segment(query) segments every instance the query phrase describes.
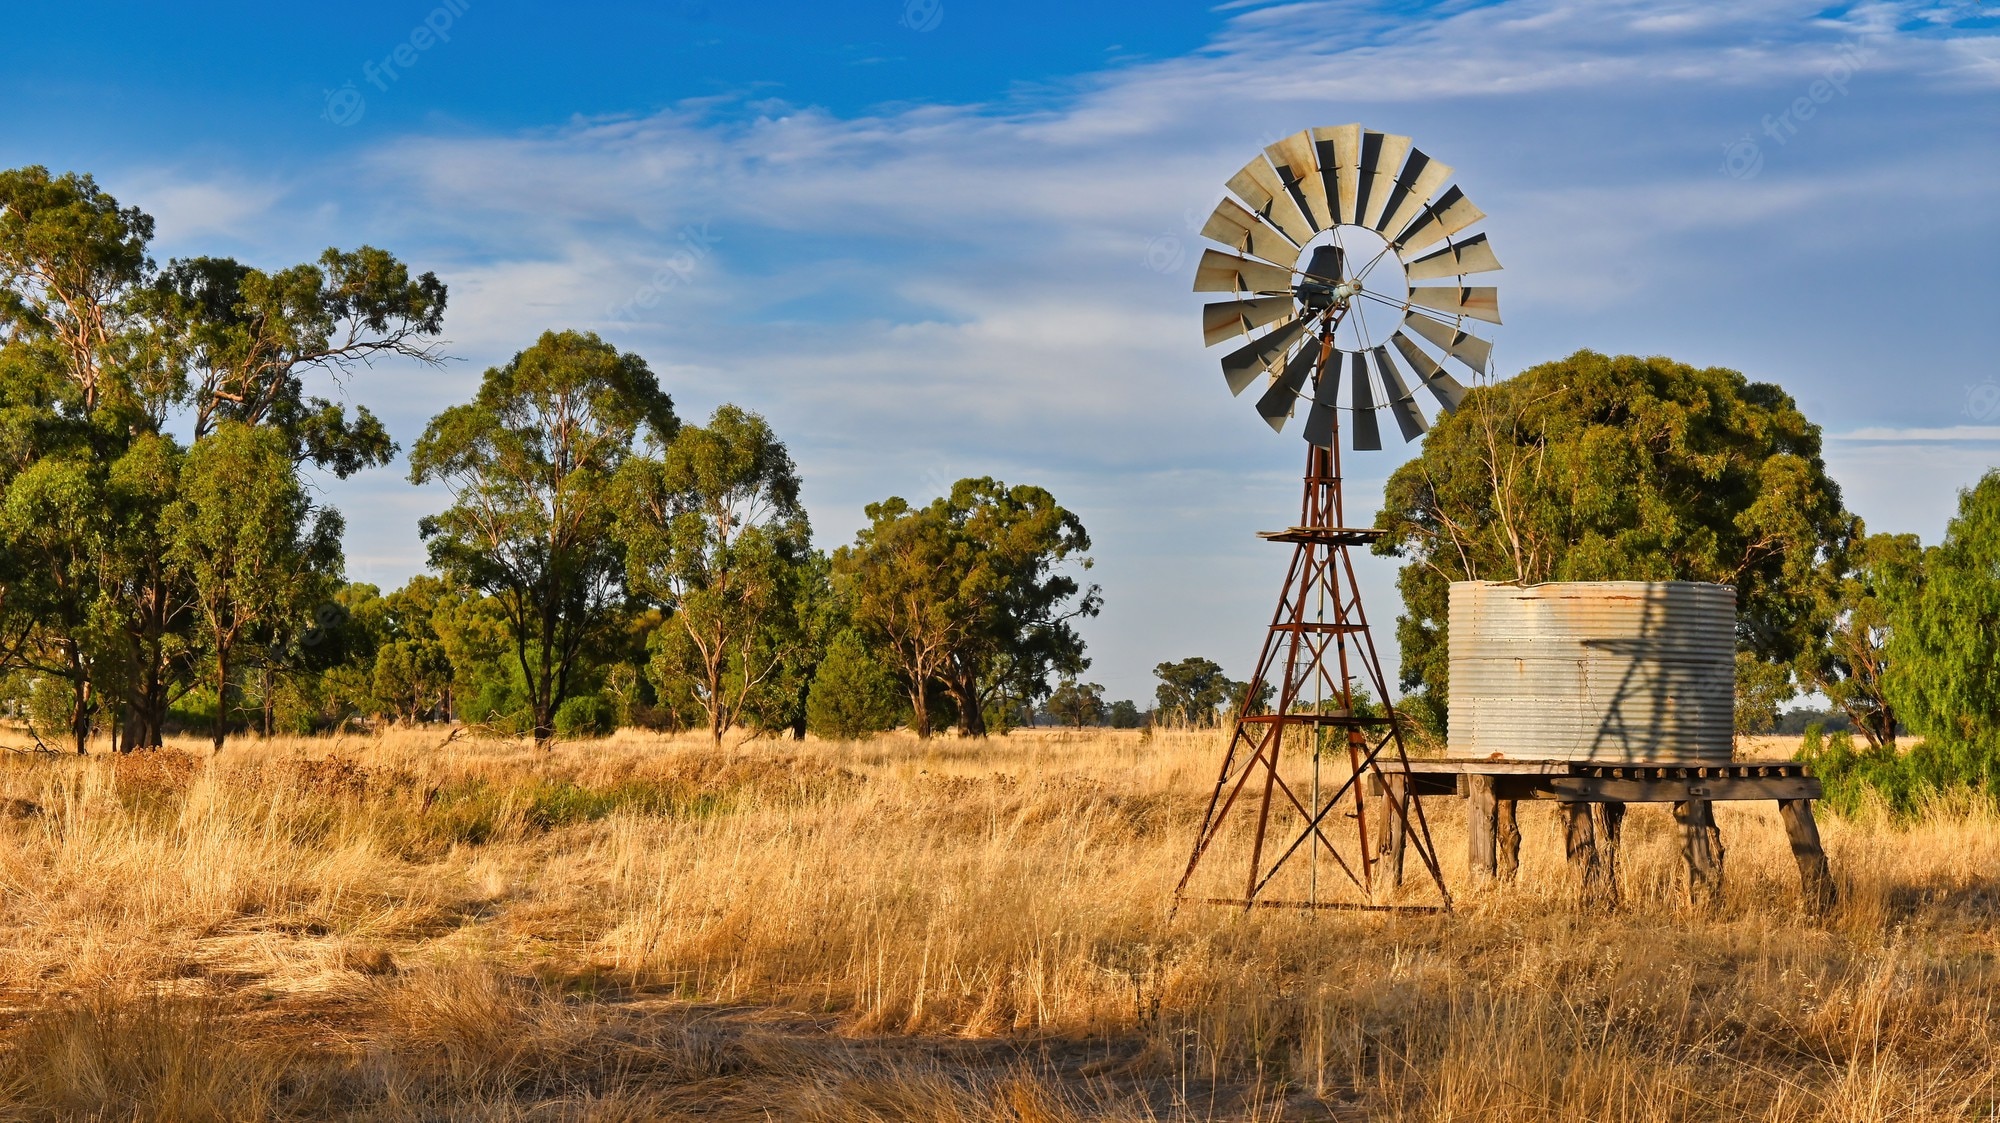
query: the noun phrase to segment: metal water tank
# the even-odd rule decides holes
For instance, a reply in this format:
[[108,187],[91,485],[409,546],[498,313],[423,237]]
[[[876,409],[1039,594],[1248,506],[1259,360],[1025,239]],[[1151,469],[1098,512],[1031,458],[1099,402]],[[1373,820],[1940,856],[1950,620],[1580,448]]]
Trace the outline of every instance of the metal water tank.
[[1530,586],[1478,581],[1452,583],[1449,602],[1449,757],[1463,759],[1568,760],[1621,763],[1717,763],[1731,760],[1735,674],[1735,592],[1732,586],[1693,582],[1564,582]]

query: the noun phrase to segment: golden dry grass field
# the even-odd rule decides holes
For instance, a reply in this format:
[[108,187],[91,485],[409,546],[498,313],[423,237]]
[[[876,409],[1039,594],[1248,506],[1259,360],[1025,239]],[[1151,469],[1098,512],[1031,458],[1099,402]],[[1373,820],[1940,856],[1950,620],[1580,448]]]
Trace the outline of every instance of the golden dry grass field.
[[858,744],[755,742],[726,751],[629,735],[553,751],[414,730],[377,737],[232,743],[218,759],[188,748],[125,758],[8,755],[0,770],[0,1118],[199,1119],[1208,1120],[1992,1120],[2000,1093],[2000,817],[1943,808],[1916,827],[1822,818],[1842,903],[1819,919],[1801,913],[1796,873],[1775,814],[1763,806],[1722,806],[1729,888],[1710,912],[1682,904],[1677,842],[1663,807],[1635,807],[1625,825],[1623,907],[1610,914],[1577,906],[1547,806],[1522,806],[1523,877],[1512,887],[1469,886],[1456,804],[1434,801],[1437,840],[1461,907],[1450,917],[1165,908],[1215,767],[1216,734],[1017,734],[983,743],[889,737]]

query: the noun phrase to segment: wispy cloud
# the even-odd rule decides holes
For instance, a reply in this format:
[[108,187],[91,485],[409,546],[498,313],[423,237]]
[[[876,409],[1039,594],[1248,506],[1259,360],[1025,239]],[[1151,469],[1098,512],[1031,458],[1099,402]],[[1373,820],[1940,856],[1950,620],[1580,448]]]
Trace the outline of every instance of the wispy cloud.
[[[1993,296],[1986,256],[1952,257],[1967,240],[1992,248],[1997,220],[1988,195],[2000,158],[1945,125],[1992,120],[1994,39],[1905,31],[1927,8],[1878,4],[1839,9],[1763,0],[1724,7],[1516,0],[1444,4],[1415,20],[1393,8],[1334,1],[1241,9],[1202,51],[1074,78],[1065,94],[973,105],[914,105],[848,118],[804,106],[724,98],[512,135],[409,135],[383,143],[337,178],[312,169],[263,194],[202,177],[159,178],[132,198],[171,212],[176,244],[288,213],[316,238],[387,245],[453,284],[450,332],[465,365],[424,381],[389,371],[355,385],[404,439],[544,326],[592,327],[651,358],[691,416],[729,399],[767,413],[800,458],[823,539],[844,540],[865,501],[985,472],[1046,482],[1084,509],[1112,596],[1092,637],[1116,693],[1138,693],[1154,660],[1200,650],[1239,659],[1277,563],[1249,537],[1252,510],[1282,522],[1299,442],[1273,438],[1242,401],[1230,401],[1199,342],[1189,284],[1198,226],[1234,168],[1282,132],[1350,120],[1405,133],[1448,162],[1483,209],[1502,260],[1502,370],[1578,349],[1666,352],[1782,380],[1801,397],[1879,413],[1830,417],[1851,444],[1985,442],[1991,427],[1947,425],[1983,352],[1948,327],[1982,320]],[[1789,102],[1858,36],[1875,52],[1847,98],[1748,182],[1723,175],[1723,148]],[[641,312],[619,312],[681,254],[690,223],[713,234],[713,250]],[[349,521],[372,557],[418,553],[403,511],[378,527],[358,508]],[[1402,451],[1360,460],[1358,487],[1378,486]],[[1866,470],[1919,484],[1921,469],[1869,458]],[[1884,365],[1904,362],[1944,374],[1883,383]],[[1366,580],[1379,604],[1394,603],[1385,566]],[[1213,511],[1232,513],[1226,539],[1201,529]],[[1212,590],[1192,607],[1176,588]]]

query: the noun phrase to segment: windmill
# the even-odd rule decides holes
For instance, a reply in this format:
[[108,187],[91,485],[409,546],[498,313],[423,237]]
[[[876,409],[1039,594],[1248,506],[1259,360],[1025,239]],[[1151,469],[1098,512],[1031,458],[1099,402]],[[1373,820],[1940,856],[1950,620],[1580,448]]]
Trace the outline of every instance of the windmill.
[[[1349,550],[1375,542],[1381,531],[1347,525],[1343,510],[1340,439],[1342,413],[1354,451],[1382,449],[1380,413],[1387,411],[1407,443],[1429,427],[1415,390],[1422,388],[1448,413],[1467,392],[1446,362],[1482,376],[1490,363],[1490,344],[1467,330],[1467,320],[1500,323],[1495,288],[1465,285],[1465,277],[1501,268],[1483,234],[1463,234],[1484,216],[1450,180],[1452,169],[1411,146],[1410,138],[1347,126],[1303,130],[1272,144],[1227,181],[1228,192],[1201,232],[1226,248],[1203,251],[1193,290],[1230,295],[1202,310],[1205,345],[1239,342],[1220,360],[1225,381],[1236,396],[1264,382],[1254,408],[1278,432],[1305,407],[1306,468],[1299,524],[1260,537],[1294,546],[1290,568],[1175,900],[1243,906],[1430,910],[1451,907],[1421,804],[1406,779],[1408,757],[1359,595]],[[1240,895],[1199,896],[1189,893],[1206,856],[1222,860],[1217,842],[1236,827],[1248,827],[1248,874]],[[1436,905],[1383,903],[1401,877],[1405,848],[1414,849],[1436,892]],[[1330,753],[1345,756],[1345,777],[1323,788],[1320,762]],[[1356,705],[1357,684],[1372,692],[1380,713]],[[1252,713],[1267,683],[1274,697],[1267,712]],[[1330,892],[1321,885],[1321,857],[1328,859]],[[1301,752],[1309,753],[1309,778],[1299,775]],[[1365,786],[1381,794],[1371,809]]]

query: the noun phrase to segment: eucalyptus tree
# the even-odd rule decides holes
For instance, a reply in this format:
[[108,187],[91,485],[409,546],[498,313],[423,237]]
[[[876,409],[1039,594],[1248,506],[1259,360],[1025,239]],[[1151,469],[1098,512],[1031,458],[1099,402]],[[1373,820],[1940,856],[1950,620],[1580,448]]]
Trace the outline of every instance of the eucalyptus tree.
[[615,479],[641,439],[665,445],[679,428],[670,399],[639,355],[621,352],[592,333],[550,331],[504,365],[487,369],[474,401],[449,408],[433,418],[410,454],[412,483],[441,483],[453,497],[447,510],[419,522],[432,566],[454,583],[494,596],[506,618],[515,659],[528,686],[533,735],[540,746],[552,742],[554,713],[569,695],[574,672],[592,642],[603,637],[627,601],[623,550],[618,542]]
[[855,624],[897,671],[910,698],[916,732],[927,737],[931,731],[931,690],[940,689],[951,697],[963,735],[987,734],[986,710],[998,697],[1023,702],[1046,696],[1052,674],[1074,675],[1089,666],[1074,621],[1097,613],[1101,600],[1096,586],[1082,587],[1069,568],[1087,569],[1090,541],[1080,521],[1042,488],[978,478],[959,481],[948,495],[918,509],[897,496],[866,508],[870,524],[834,556],[835,570]]
[[86,419],[107,405],[130,408],[138,404],[129,376],[134,356],[149,353],[138,341],[145,328],[131,297],[149,278],[153,266],[147,252],[154,221],[136,207],[122,207],[88,175],[51,175],[45,167],[34,166],[0,171],[0,341],[25,346],[68,387],[58,408]]
[[301,615],[331,594],[338,583],[342,523],[337,512],[314,506],[294,470],[285,436],[273,429],[229,420],[193,446],[182,469],[178,494],[167,512],[170,547],[169,560],[188,580],[202,628],[201,645],[207,657],[216,705],[211,741],[220,750],[227,733],[237,656],[243,645]]
[[1889,646],[1897,600],[1920,583],[1925,552],[1914,534],[1875,534],[1857,538],[1838,564],[1829,566],[1816,591],[1820,626],[1797,660],[1798,677],[1840,709],[1873,747],[1886,747],[1894,744],[1900,719],[1889,697]]
[[917,509],[898,496],[865,507],[870,524],[858,533],[855,544],[841,548],[833,555],[837,586],[851,611],[856,630],[897,676],[910,704],[912,730],[922,739],[932,736],[932,693],[949,666],[954,646],[974,622],[956,608],[957,573],[964,565],[964,544],[953,535],[944,512],[938,505]]
[[689,695],[702,712],[711,738],[718,743],[749,711],[787,709],[797,691],[784,672],[809,639],[810,607],[801,603],[814,569],[808,519],[799,501],[799,479],[789,453],[762,417],[728,404],[718,408],[706,426],[684,426],[659,456],[628,459],[621,474],[621,529],[632,591],[666,610],[667,618],[652,638],[649,671],[663,695]]
[[1994,470],[1961,494],[1959,508],[1940,544],[1923,552],[1920,573],[1906,570],[1889,584],[1888,698],[1913,731],[1991,774],[2000,763],[2000,470]]
[[1429,430],[1421,454],[1392,473],[1375,525],[1386,532],[1375,551],[1405,558],[1398,580],[1406,611],[1398,620],[1403,685],[1441,704],[1447,685],[1447,587],[1451,581],[1700,580],[1736,586],[1741,644],[1767,663],[1790,663],[1808,646],[1821,623],[1815,590],[1827,564],[1835,564],[1858,529],[1823,465],[1820,431],[1781,389],[1723,368],[1696,368],[1664,358],[1613,357],[1584,351],[1470,392],[1459,409]]
[[[98,653],[70,673],[94,676],[95,685],[76,689],[122,703],[121,747],[157,744],[171,698],[186,687],[193,594],[170,565],[161,522],[177,494],[176,473],[185,456],[174,431],[200,446],[227,421],[268,427],[283,436],[289,474],[306,462],[342,477],[389,459],[395,447],[374,415],[307,392],[307,377],[391,356],[434,362],[446,290],[430,273],[419,276],[379,249],[328,250],[317,262],[268,273],[226,259],[193,258],[156,270],[148,252],[154,222],[136,207],[122,206],[89,177],[32,167],[0,172],[0,489],[43,458],[81,457],[100,469],[67,480],[96,487],[96,518],[35,529],[44,553],[58,532],[90,533],[97,564],[87,580],[49,582],[47,573],[0,574],[0,644],[39,665],[77,662],[63,653],[96,643]],[[10,609],[39,602],[32,635],[7,627]],[[93,635],[59,633],[59,621],[89,619]],[[49,499],[45,492],[21,499],[26,507]],[[71,486],[65,501],[85,505]],[[38,584],[33,597],[15,585]]]
[[1220,709],[1234,701],[1233,695],[1240,693],[1242,686],[1226,677],[1221,665],[1210,659],[1196,656],[1155,665],[1154,676],[1160,680],[1155,694],[1157,711],[1163,717],[1193,725],[1205,726],[1213,723]]
[[1077,515],[1059,505],[1048,490],[1032,485],[1010,486],[989,477],[960,480],[943,501],[949,521],[967,545],[956,554],[966,565],[960,576],[956,603],[973,620],[953,649],[945,685],[957,705],[960,733],[983,737],[988,731],[988,711],[998,712],[1004,722],[1013,705],[994,706],[996,699],[1025,706],[1049,694],[1051,676],[1074,677],[1091,665],[1074,622],[1097,614],[1102,601],[1098,586],[1082,586],[1075,573],[1091,568],[1089,537]]

